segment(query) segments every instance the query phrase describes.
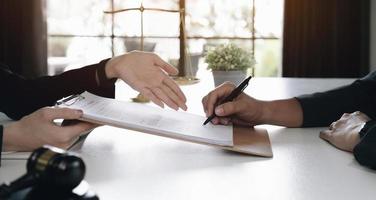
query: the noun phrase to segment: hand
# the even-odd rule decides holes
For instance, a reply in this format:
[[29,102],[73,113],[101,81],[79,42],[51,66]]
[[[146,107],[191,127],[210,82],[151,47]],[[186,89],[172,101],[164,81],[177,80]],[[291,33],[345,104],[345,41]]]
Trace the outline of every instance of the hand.
[[244,93],[242,93],[236,98],[233,101],[225,103],[216,107],[217,103],[226,97],[235,89],[235,85],[231,83],[227,82],[219,86],[214,90],[212,91],[202,99],[203,108],[205,112],[207,117],[213,114],[214,111],[217,116],[212,121],[213,124],[220,124],[227,125],[231,123],[242,125],[246,125],[251,126],[256,125],[262,123],[262,113],[263,115],[262,106],[263,102],[257,100],[249,96]]
[[4,151],[31,151],[46,144],[62,148],[67,148],[79,137],[81,133],[94,128],[96,125],[84,122],[80,122],[70,126],[65,126],[63,127],[55,124],[52,120],[59,119],[79,119],[82,115],[82,111],[65,108],[52,108],[46,107],[36,111],[33,113],[24,117],[20,120],[12,123],[4,127],[3,136],[4,143],[3,144]]
[[342,115],[342,116],[338,121],[334,122],[330,125],[329,129],[324,131],[320,132],[320,138],[324,139],[336,147],[343,150],[347,151],[352,152],[355,146],[359,143],[360,139],[359,133],[367,121],[371,120],[368,116],[360,112],[355,112],[350,114],[346,113]]
[[178,70],[161,59],[160,57],[153,53],[134,51],[132,52],[124,55],[112,58],[106,65],[106,74],[108,78],[120,78],[128,84],[134,89],[138,91],[153,102],[161,107],[165,107],[163,103],[178,111],[179,107],[185,110],[187,109],[185,96],[178,86],[168,75],[177,75]]

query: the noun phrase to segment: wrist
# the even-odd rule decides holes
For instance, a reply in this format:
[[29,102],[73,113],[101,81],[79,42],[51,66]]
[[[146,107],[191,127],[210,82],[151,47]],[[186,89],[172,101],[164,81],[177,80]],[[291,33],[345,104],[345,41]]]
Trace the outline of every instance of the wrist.
[[107,79],[117,78],[116,77],[116,71],[115,66],[113,62],[116,62],[113,60],[117,58],[112,58],[106,63],[105,68],[105,75]]
[[115,77],[118,77],[116,69],[116,64],[113,63],[114,58],[103,60],[99,63],[99,65],[96,70],[96,78],[97,84],[98,86],[102,86],[104,87],[112,85],[116,82],[117,78]]
[[273,118],[273,102],[271,101],[259,101],[259,118],[260,124],[272,124]]
[[294,99],[284,99],[282,100],[264,101],[260,101],[260,111],[261,109],[260,119],[262,124],[268,124],[281,126],[292,127],[300,127],[303,121],[302,110],[299,103]]
[[126,63],[125,59],[128,57],[127,54],[123,54],[125,55],[119,56],[114,57],[110,59],[109,58],[105,66],[105,74],[108,80],[109,79],[119,78],[120,76],[119,63],[121,63],[121,67],[125,67],[124,66]]
[[18,142],[17,135],[20,131],[18,127],[18,123],[20,122],[13,122],[3,127],[3,150],[6,151],[14,151],[18,150],[16,142],[17,140]]
[[[350,145],[349,149],[352,153],[356,145],[360,142],[361,138],[359,133],[354,133],[349,136],[350,140],[349,145]],[[364,126],[363,124],[362,127]]]

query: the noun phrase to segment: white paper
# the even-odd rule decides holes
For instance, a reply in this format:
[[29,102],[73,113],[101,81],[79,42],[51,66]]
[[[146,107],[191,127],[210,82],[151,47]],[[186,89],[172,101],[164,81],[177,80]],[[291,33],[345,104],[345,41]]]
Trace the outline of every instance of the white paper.
[[100,97],[87,92],[85,92],[80,95],[85,98],[73,99],[66,103],[59,106],[60,107],[66,107],[83,110],[84,113],[83,118],[89,119],[105,123],[113,124],[120,127],[134,129],[163,136],[203,143],[225,146],[233,146],[232,130],[232,126],[212,125],[210,123],[204,126],[202,125],[206,118],[202,116],[192,114],[184,112],[169,110],[137,103],[119,101],[112,99]]

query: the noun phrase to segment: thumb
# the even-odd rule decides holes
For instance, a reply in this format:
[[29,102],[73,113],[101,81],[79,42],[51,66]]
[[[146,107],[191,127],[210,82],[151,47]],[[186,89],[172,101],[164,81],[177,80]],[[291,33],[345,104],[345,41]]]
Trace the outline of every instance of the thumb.
[[237,107],[235,103],[233,102],[229,102],[225,103],[216,107],[215,110],[215,114],[218,116],[227,116],[232,115],[237,113]]
[[46,113],[45,113],[49,120],[60,119],[76,119],[80,118],[83,114],[84,113],[80,110],[71,109],[67,108],[49,108],[43,112],[48,112]]
[[331,141],[330,140],[332,136],[332,131],[330,130],[323,130],[325,131],[321,131],[319,137],[327,141]]
[[160,58],[159,56],[156,56],[155,61],[155,65],[156,65],[161,68],[165,71],[170,75],[177,75],[179,71],[174,67]]

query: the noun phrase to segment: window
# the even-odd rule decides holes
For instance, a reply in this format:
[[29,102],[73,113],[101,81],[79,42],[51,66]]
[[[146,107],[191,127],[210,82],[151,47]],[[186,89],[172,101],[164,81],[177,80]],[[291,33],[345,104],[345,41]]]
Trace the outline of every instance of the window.
[[[65,70],[93,63],[105,58],[123,53],[128,50],[137,49],[141,34],[140,11],[131,11],[115,14],[117,15],[104,14],[104,10],[138,7],[142,4],[147,7],[178,10],[181,3],[185,1],[185,30],[187,39],[186,43],[192,57],[202,57],[206,47],[228,42],[232,42],[254,51],[257,62],[255,76],[278,76],[280,72],[281,58],[281,43],[283,8],[283,0],[170,0],[134,0],[130,1],[118,0],[47,0],[47,11],[49,58],[49,74],[59,73]],[[180,19],[179,13],[170,13],[151,11],[144,11],[144,22],[145,50],[153,51],[172,63],[176,63],[180,56],[179,50],[181,41],[179,29]],[[203,63],[203,58],[198,61]]]

